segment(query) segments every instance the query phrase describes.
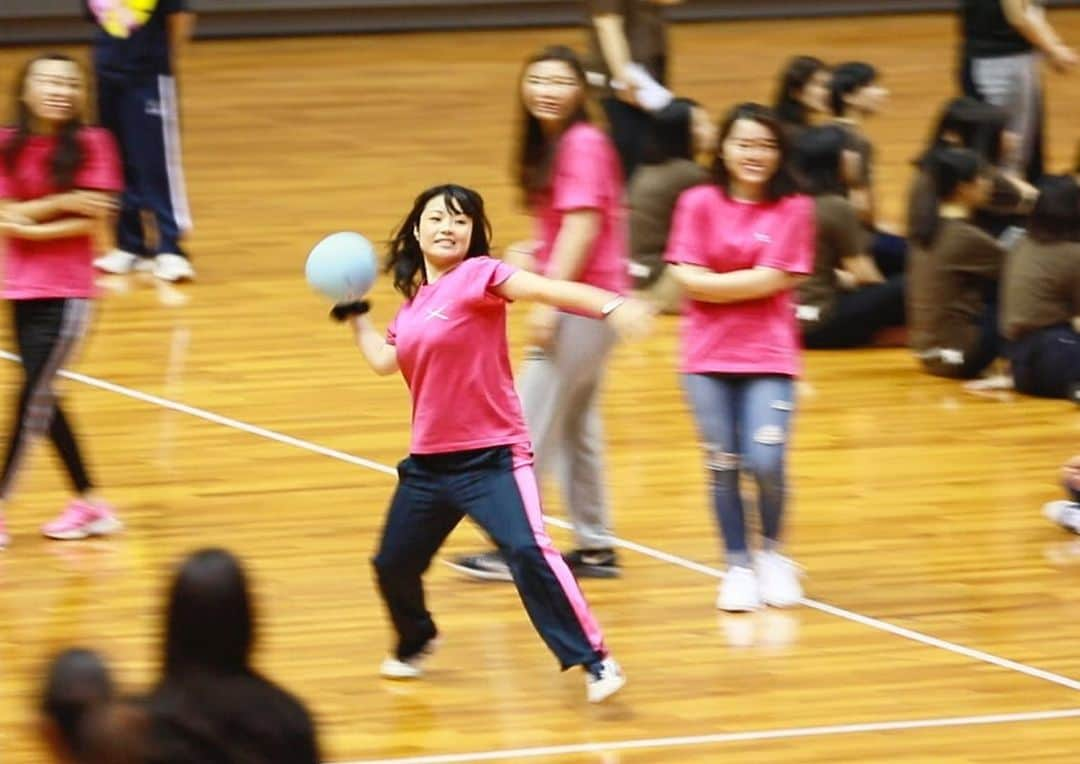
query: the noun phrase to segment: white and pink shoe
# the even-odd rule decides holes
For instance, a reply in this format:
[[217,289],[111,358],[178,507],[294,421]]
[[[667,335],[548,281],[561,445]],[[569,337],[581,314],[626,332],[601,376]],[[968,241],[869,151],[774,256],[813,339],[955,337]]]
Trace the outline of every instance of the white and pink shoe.
[[6,524],[2,513],[0,513],[0,550],[5,549],[10,543],[10,537],[7,531]]
[[56,519],[42,526],[41,531],[48,538],[60,540],[76,540],[96,536],[106,536],[123,530],[123,525],[109,506],[104,504],[93,504],[82,499],[74,499]]

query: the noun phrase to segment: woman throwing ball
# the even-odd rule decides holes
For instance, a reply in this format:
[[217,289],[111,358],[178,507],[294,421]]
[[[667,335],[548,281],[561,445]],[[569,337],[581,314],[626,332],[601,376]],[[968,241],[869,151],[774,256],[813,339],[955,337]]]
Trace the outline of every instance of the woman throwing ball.
[[588,701],[599,703],[626,683],[618,665],[609,655],[598,626],[570,570],[545,532],[529,437],[512,377],[506,334],[506,305],[515,299],[536,302],[604,317],[620,335],[639,336],[650,330],[652,310],[643,303],[582,283],[553,280],[516,269],[487,255],[490,228],[479,193],[457,185],[443,185],[422,192],[391,243],[387,270],[393,274],[395,288],[406,298],[384,338],[365,315],[367,303],[354,303],[350,321],[361,352],[375,373],[386,376],[400,370],[410,389],[414,409],[410,455],[398,466],[399,484],[391,503],[374,565],[380,590],[398,638],[394,653],[382,663],[381,672],[387,678],[410,679],[422,675],[422,662],[436,646],[438,632],[425,603],[421,577],[444,540],[466,514],[485,529],[506,556],[515,583],[534,626],[565,669],[580,664],[586,671]]

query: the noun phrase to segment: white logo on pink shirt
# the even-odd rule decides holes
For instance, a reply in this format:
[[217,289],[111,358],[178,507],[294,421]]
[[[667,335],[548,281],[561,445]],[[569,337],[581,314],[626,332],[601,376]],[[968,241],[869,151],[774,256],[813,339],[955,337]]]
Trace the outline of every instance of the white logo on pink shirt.
[[424,321],[430,320],[432,318],[438,318],[445,321],[449,321],[449,317],[442,311],[448,306],[441,306],[443,307],[436,308],[432,310],[428,310]]
[[760,242],[767,243],[771,243],[772,239],[770,235],[765,233],[757,232],[754,235],[754,239]]

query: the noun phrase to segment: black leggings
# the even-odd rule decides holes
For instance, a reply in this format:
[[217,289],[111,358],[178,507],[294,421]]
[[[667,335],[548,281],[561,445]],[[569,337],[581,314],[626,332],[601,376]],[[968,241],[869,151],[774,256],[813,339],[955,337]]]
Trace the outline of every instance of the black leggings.
[[905,326],[905,277],[902,273],[889,277],[884,283],[867,285],[851,292],[841,292],[837,297],[833,312],[825,321],[803,332],[804,346],[811,349],[831,349],[861,347],[871,343],[876,333],[885,327]]
[[45,299],[18,300],[12,301],[15,333],[24,373],[24,380],[0,479],[0,500],[6,500],[13,489],[14,481],[32,439],[47,432],[62,460],[74,488],[80,494],[93,488],[70,426],[59,405],[52,383],[62,366],[70,358],[84,334],[90,318],[90,301],[86,299]]

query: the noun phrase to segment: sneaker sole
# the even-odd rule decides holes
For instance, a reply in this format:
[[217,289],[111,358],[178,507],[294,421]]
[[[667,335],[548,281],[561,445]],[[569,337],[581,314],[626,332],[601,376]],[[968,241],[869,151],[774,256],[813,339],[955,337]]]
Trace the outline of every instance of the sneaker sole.
[[380,676],[385,679],[396,681],[404,681],[420,679],[423,675],[423,669],[411,669],[407,670],[394,665],[389,665],[385,662],[380,668]]
[[422,662],[429,660],[439,649],[442,643],[441,637],[437,636],[426,643],[420,654],[420,665],[410,665],[402,661],[387,657],[380,666],[380,676],[386,679],[395,680],[411,680],[421,678],[425,672]]
[[51,532],[42,530],[42,534],[46,537],[55,540],[80,540],[96,536],[105,536],[114,534],[123,530],[123,523],[113,517],[96,521],[83,527],[66,531]]
[[724,603],[718,600],[716,604],[717,609],[725,612],[734,613],[740,613],[753,612],[759,610],[765,606],[765,601],[734,603]]
[[602,694],[595,695],[591,692],[587,692],[587,700],[591,703],[600,703],[610,698],[622,689],[626,685],[627,681],[625,675],[619,675],[616,681],[611,682]]
[[798,599],[788,600],[764,599],[763,601],[766,606],[776,608],[783,609],[797,607],[802,603],[803,597],[800,596]]
[[512,582],[512,576],[506,573],[491,571],[486,571],[462,565],[451,560],[442,561],[449,567],[458,572],[474,580],[487,581]]
[[621,577],[621,570],[617,568],[598,566],[570,566],[573,573],[579,578],[613,579]]
[[159,280],[169,283],[189,282],[194,280],[194,274],[189,275],[169,276],[156,273],[151,274]]

